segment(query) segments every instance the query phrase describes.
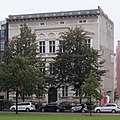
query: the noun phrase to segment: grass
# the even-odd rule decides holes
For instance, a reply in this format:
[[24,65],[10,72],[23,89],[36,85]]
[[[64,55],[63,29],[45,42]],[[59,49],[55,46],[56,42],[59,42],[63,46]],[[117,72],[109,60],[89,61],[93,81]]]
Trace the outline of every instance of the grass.
[[113,114],[109,115],[101,115],[103,114],[98,115],[94,115],[90,116],[87,114],[78,114],[80,113],[76,114],[74,114],[68,113],[69,114],[62,113],[64,114],[60,113],[61,114],[57,113],[59,114],[53,113],[48,113],[50,114],[46,113],[41,113],[43,114],[39,113],[31,113],[33,112],[29,113],[21,113],[17,114],[13,113],[5,113],[1,112],[0,115],[0,120],[118,120],[120,119],[120,115],[114,115],[116,114],[112,115]]

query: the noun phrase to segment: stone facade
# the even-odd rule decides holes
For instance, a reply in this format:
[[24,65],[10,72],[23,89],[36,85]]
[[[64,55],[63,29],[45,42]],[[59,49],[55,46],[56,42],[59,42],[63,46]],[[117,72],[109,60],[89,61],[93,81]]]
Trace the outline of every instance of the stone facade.
[[[50,43],[55,45],[55,50],[57,50],[60,38],[61,33],[66,32],[69,28],[82,27],[85,31],[89,32],[89,36],[91,37],[90,44],[92,48],[99,50],[99,52],[102,56],[103,57],[101,58],[106,60],[105,66],[104,64],[104,69],[108,70],[108,71],[104,77],[102,77],[102,81],[103,80],[101,89],[105,91],[106,94],[109,93],[111,101],[115,100],[114,99],[114,59],[113,61],[114,53],[114,25],[113,23],[108,17],[101,9],[99,6],[98,9],[85,10],[60,12],[47,13],[33,14],[13,15],[11,15],[7,18],[9,34],[8,35],[9,40],[12,40],[13,35],[14,36],[19,35],[20,31],[20,27],[25,23],[32,29],[32,32],[35,32],[37,37],[37,41],[40,42],[45,41],[45,53],[41,54],[43,58],[47,58],[47,61],[46,66],[49,66],[49,64],[52,60],[52,56],[53,58],[55,56],[55,52],[49,52],[49,47],[50,41],[55,41],[55,44],[54,42]],[[70,88],[63,88],[64,89],[68,89],[68,93],[65,97],[62,92],[63,92],[62,87],[61,89],[57,90],[57,101],[66,101],[64,100],[71,101],[76,101],[79,99],[78,98]],[[47,93],[45,96],[45,101],[48,102],[48,98],[49,96]]]

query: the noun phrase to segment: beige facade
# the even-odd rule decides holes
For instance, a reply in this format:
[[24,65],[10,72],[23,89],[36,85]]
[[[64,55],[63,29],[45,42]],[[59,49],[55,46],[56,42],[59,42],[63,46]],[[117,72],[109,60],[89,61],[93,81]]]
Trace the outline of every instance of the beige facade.
[[[45,51],[42,55],[43,58],[47,58],[47,61],[46,66],[49,66],[49,62],[51,61],[53,56],[55,56],[55,52],[51,53],[49,51],[49,41],[55,41],[55,50],[57,50],[61,33],[65,32],[66,31],[70,28],[81,27],[86,31],[88,31],[91,38],[91,39],[90,43],[92,48],[99,50],[99,52],[102,56],[102,59],[105,59],[106,61],[103,69],[109,70],[108,71],[104,77],[102,77],[102,81],[103,80],[101,89],[110,94],[111,101],[113,101],[114,93],[114,58],[113,60],[114,54],[114,25],[113,23],[103,11],[102,11],[100,7],[97,8],[99,9],[86,10],[59,12],[47,13],[18,15],[12,15],[7,19],[8,23],[9,33],[9,40],[12,40],[13,35],[14,36],[19,35],[21,25],[25,23],[31,28],[33,32],[35,32],[37,37],[37,41],[45,41]],[[67,100],[72,100],[70,101],[78,100],[75,98],[77,98],[74,94],[75,92],[70,90],[70,88],[67,89],[69,89],[67,97],[62,96],[62,89],[58,90],[57,95],[57,100]],[[46,93],[45,98],[45,100],[48,101],[48,96]]]

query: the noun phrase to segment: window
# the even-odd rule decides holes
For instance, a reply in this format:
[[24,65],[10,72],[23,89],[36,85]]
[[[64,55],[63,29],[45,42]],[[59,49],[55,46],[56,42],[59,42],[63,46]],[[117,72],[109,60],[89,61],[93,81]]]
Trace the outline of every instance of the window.
[[51,53],[55,53],[55,41],[49,41],[49,52]]
[[40,25],[44,25],[44,23],[40,23]]
[[64,24],[64,22],[60,22],[60,24]]
[[59,41],[59,52],[63,52],[63,41]]
[[116,105],[112,105],[111,103],[111,106],[116,107]]
[[68,95],[68,86],[62,86],[62,97],[67,97]]
[[78,97],[79,97],[79,90],[76,90],[75,92],[75,96]]
[[111,107],[111,105],[109,104],[107,105],[105,106],[107,107]]
[[78,22],[83,23],[84,21],[84,23],[88,21],[85,20],[81,20]]
[[30,103],[20,103],[20,105],[30,105]]
[[0,99],[3,100],[4,100],[4,96],[2,95],[0,95]]
[[45,63],[42,63],[41,66],[41,70],[44,75],[45,75]]
[[91,42],[90,39],[86,39],[88,40],[85,40],[85,45],[89,47],[89,49],[91,45],[90,42]]
[[5,47],[5,42],[4,41],[0,41],[0,51],[4,51]]
[[54,63],[49,63],[49,65],[50,75],[52,75],[53,74],[55,70],[54,69]]
[[41,53],[45,53],[45,41],[40,41],[39,44],[39,52]]
[[1,37],[5,37],[5,30],[1,30]]

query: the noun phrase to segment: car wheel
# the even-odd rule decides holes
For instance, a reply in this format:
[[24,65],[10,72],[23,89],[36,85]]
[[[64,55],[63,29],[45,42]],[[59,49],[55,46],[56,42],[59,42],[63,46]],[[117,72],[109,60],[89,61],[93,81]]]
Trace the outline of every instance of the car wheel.
[[14,112],[15,110],[15,108],[13,108],[10,110]]
[[85,113],[85,110],[83,108],[81,112],[84,113]]
[[74,113],[74,110],[72,109],[71,108],[71,112]]
[[96,111],[96,113],[100,113],[101,112],[98,108]]
[[58,108],[57,107],[56,112],[60,112],[60,109]]
[[116,113],[116,110],[114,109],[110,112],[115,113]]
[[45,110],[46,109],[42,108],[41,111],[44,112]]
[[26,108],[26,112],[29,112],[31,110],[28,108]]

